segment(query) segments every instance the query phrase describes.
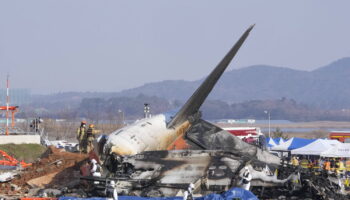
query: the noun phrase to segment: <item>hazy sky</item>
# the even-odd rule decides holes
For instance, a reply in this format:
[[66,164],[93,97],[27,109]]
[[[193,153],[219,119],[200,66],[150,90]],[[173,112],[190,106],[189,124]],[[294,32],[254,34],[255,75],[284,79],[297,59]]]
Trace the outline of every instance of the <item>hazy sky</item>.
[[281,66],[303,70],[311,70],[341,58],[350,56],[350,1],[295,0],[291,1],[271,0],[228,0],[224,1],[186,0],[167,1],[163,0],[132,1],[48,0],[37,1],[33,0],[0,0],[0,87],[5,88],[6,73],[10,73],[13,88],[30,88],[35,93],[50,93],[62,91],[118,91],[138,86],[145,83],[171,79],[196,80],[207,75],[250,24],[257,24],[229,69],[233,69],[258,64]]

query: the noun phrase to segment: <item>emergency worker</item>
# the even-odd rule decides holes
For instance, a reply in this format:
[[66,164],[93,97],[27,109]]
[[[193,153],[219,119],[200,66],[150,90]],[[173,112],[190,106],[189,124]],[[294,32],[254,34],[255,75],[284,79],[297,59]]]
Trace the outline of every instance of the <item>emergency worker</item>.
[[292,159],[292,165],[295,167],[299,166],[299,162],[297,158],[294,156]]
[[309,161],[304,157],[300,162],[301,169],[302,168],[307,169],[309,166]]
[[344,181],[344,185],[347,190],[350,186],[350,182],[349,177],[346,177]]
[[91,171],[92,176],[99,177],[101,176],[102,168],[97,162],[95,159],[92,159],[91,162],[91,168],[90,173]]
[[194,199],[193,196],[194,184],[192,183],[190,183],[188,188],[187,191],[188,193],[187,200],[193,200]]
[[245,169],[244,173],[242,175],[242,188],[246,190],[249,190],[250,189],[251,179],[252,181],[252,176],[248,167],[243,168]]
[[339,175],[343,175],[345,170],[345,168],[344,164],[341,159],[339,159],[336,164],[337,168],[336,169],[336,173]]
[[79,149],[80,153],[86,153],[86,145],[88,144],[84,143],[84,139],[86,136],[86,121],[82,121],[80,126],[77,130],[77,138],[79,145]]
[[308,167],[311,171],[312,168],[313,170],[314,164],[312,161],[312,160],[309,159],[308,162]]
[[95,130],[94,125],[95,124],[90,124],[88,130],[86,132],[86,137],[87,149],[87,153],[89,153],[92,149],[93,151],[93,142],[95,139],[95,134],[99,133],[100,132],[99,130]]
[[346,175],[349,176],[350,176],[350,159],[348,158],[345,164],[346,164]]
[[325,161],[321,158],[319,158],[318,163],[318,167],[319,167],[318,171],[322,171],[322,170],[324,167],[324,163]]
[[[91,167],[90,171],[92,176],[97,177],[101,177],[102,175],[102,168],[97,162],[95,159],[93,159],[90,161]],[[97,181],[92,182],[96,185],[97,185],[101,182]]]
[[331,164],[328,158],[324,163],[324,169],[329,173],[331,170]]
[[109,182],[111,183],[107,185],[106,188],[106,196],[109,197],[113,197],[113,200],[118,200],[118,195],[115,181],[113,180]]
[[330,163],[330,167],[332,172],[334,172],[335,168],[335,162],[334,158],[331,158]]

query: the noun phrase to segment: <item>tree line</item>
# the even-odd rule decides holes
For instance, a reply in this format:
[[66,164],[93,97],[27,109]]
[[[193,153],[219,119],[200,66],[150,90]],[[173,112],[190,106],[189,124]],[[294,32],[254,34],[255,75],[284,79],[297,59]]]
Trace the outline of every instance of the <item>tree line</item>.
[[[97,97],[87,98],[83,98],[78,102],[70,101],[42,102],[25,105],[20,108],[20,113],[17,114],[17,118],[26,118],[35,117],[63,119],[69,119],[71,120],[83,118],[97,122],[102,120],[114,122],[122,120],[135,120],[143,117],[144,102],[150,104],[151,108],[151,114],[153,115],[166,112],[180,107],[185,103],[179,100],[171,101],[164,98],[155,96],[149,96],[141,94],[135,97],[117,97],[103,98]],[[207,100],[203,105],[201,109],[204,119],[212,120],[217,119],[245,119],[249,118],[258,119],[267,119],[265,111],[269,111],[274,119],[282,119],[294,121],[305,121],[326,120],[345,121],[350,120],[350,110],[324,110],[303,104],[299,104],[293,99],[282,98],[275,100],[253,100],[240,103],[230,103],[220,100]]]

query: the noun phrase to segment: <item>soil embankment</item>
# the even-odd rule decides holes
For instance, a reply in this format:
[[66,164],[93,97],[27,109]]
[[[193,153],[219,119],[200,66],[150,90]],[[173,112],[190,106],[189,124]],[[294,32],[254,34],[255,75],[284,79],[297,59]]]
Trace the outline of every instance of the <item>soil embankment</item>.
[[7,183],[0,183],[0,194],[11,195],[17,195],[26,196],[31,188],[56,188],[58,189],[64,186],[66,187],[70,185],[79,183],[79,168],[90,155],[85,154],[73,153],[63,151],[52,146],[50,146],[47,150],[42,156],[39,161],[36,162],[30,167],[21,172],[19,176]]

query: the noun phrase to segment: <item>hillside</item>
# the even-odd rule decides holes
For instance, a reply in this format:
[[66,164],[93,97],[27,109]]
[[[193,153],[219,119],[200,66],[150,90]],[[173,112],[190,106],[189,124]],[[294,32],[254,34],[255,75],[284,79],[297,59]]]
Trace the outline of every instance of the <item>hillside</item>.
[[[348,83],[350,82],[350,58],[344,58],[313,71],[303,71],[280,67],[261,65],[252,66],[240,69],[225,72],[223,76],[214,89],[208,99],[218,99],[228,102],[241,102],[251,100],[256,100],[279,99],[283,97],[293,99],[299,102],[321,108],[337,109],[350,108],[350,87]],[[184,100],[188,98],[200,83],[203,80],[193,81],[173,80],[159,82],[149,83],[142,86],[117,93],[118,96],[136,96],[141,93],[147,95],[154,96],[160,96],[171,100],[175,99]]]
[[[313,71],[303,71],[280,67],[258,65],[225,72],[201,109],[206,119],[231,118],[262,118],[266,117],[263,111],[268,109],[278,118],[298,121],[303,120],[350,120],[350,90],[348,82],[350,82],[350,58],[344,58]],[[21,112],[16,116],[25,118],[35,116],[70,119],[79,118],[87,118],[95,120],[120,120],[120,110],[130,119],[141,117],[143,110],[143,103],[147,102],[151,104],[153,114],[164,112],[177,108],[185,102],[203,80],[196,81],[170,80],[159,82],[148,83],[143,86],[119,92],[68,92],[49,95],[37,95],[33,97],[33,103],[21,107]]]

